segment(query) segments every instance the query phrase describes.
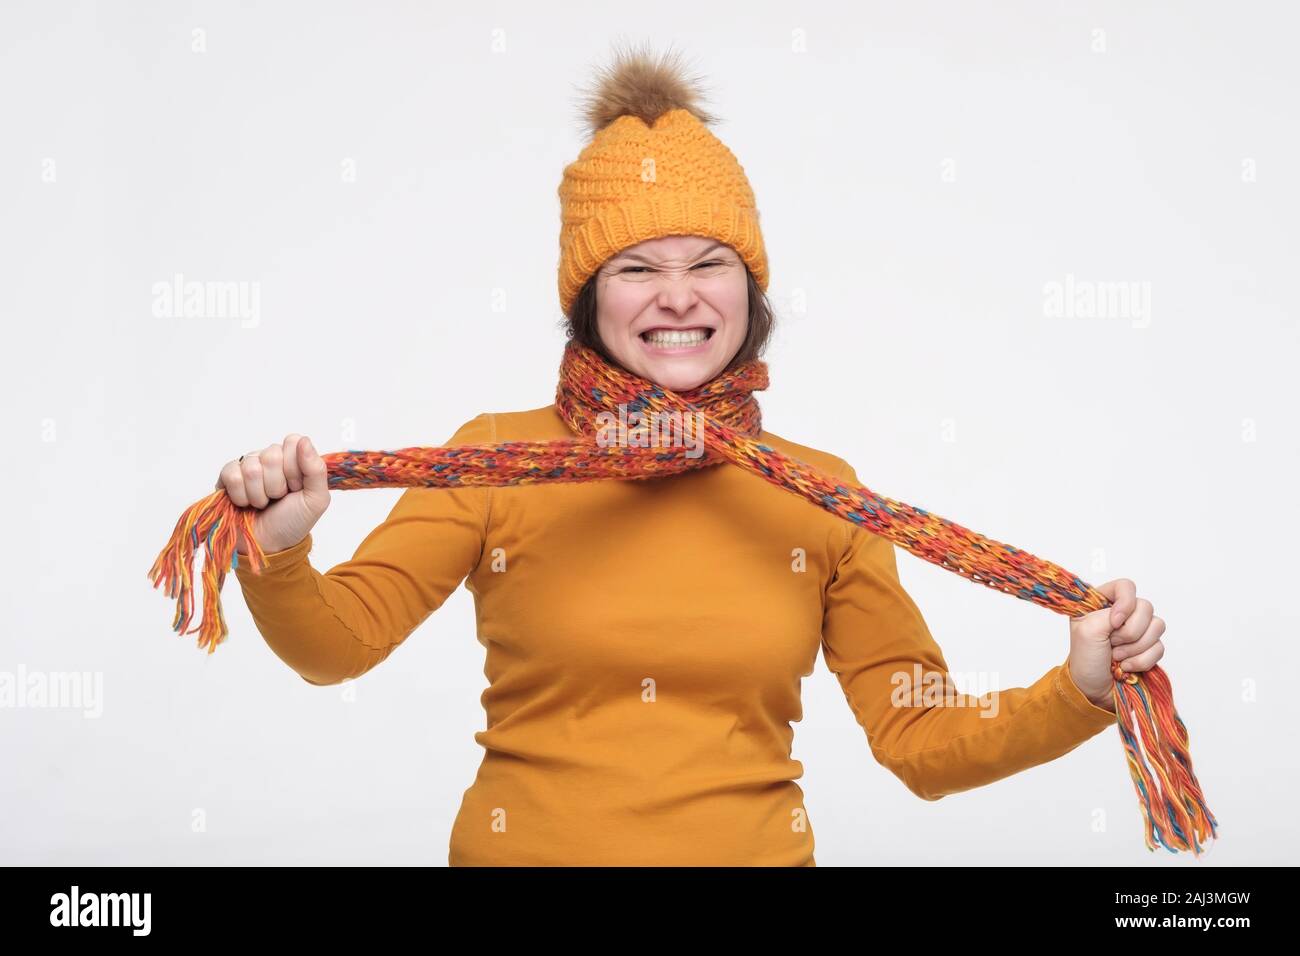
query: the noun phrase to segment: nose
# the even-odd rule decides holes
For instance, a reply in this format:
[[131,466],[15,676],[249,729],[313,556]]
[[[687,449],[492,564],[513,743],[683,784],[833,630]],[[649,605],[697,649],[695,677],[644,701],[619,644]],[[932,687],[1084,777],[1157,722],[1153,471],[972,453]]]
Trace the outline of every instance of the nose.
[[689,277],[684,277],[680,279],[674,277],[659,282],[659,287],[656,298],[657,305],[662,309],[681,315],[687,314],[698,300],[698,296]]

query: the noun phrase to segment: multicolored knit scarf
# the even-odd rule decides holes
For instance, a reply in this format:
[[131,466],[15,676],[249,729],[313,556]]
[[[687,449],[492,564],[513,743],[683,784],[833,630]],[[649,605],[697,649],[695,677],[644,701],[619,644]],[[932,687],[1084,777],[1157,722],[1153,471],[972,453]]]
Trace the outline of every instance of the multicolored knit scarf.
[[[953,573],[1065,615],[1076,616],[1109,606],[1109,600],[1076,575],[1020,549],[1001,543],[926,511],[860,487],[847,487],[832,477],[761,442],[761,411],[752,393],[768,387],[767,364],[758,360],[732,368],[692,391],[673,392],[611,364],[592,350],[570,341],[564,351],[556,397],[557,409],[577,437],[572,439],[325,453],[330,490],[388,487],[446,488],[662,477],[730,462]],[[1144,818],[1147,848],[1202,852],[1201,841],[1216,834],[1217,822],[1207,807],[1193,770],[1186,727],[1175,710],[1169,679],[1158,665],[1144,672],[1124,672],[1117,661],[1112,667],[1117,722]],[[237,533],[242,532],[249,544],[248,564],[257,573],[266,559],[252,532],[257,509],[235,506],[222,489],[188,507],[149,573],[155,588],[166,583],[168,596],[176,598],[175,632],[198,633],[198,646],[212,652],[228,633],[218,597],[227,572],[237,566]],[[609,440],[611,419],[702,423],[704,453],[691,455],[678,448]],[[187,629],[194,613],[191,565],[201,543],[205,552],[203,616],[198,627]]]

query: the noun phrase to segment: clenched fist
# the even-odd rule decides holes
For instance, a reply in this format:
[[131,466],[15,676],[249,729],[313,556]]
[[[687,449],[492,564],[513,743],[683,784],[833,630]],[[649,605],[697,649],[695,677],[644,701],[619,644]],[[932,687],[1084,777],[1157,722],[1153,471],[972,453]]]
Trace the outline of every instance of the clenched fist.
[[1076,684],[1089,700],[1103,709],[1114,711],[1112,661],[1121,661],[1124,671],[1139,672],[1151,669],[1164,654],[1165,649],[1161,639],[1165,631],[1165,622],[1154,614],[1152,602],[1137,597],[1135,583],[1128,579],[1119,579],[1097,586],[1097,590],[1112,602],[1111,606],[1070,619],[1070,641],[1069,670]]
[[[274,444],[226,463],[220,471],[215,488],[224,489],[235,505],[260,509],[254,520],[253,534],[263,553],[270,554],[284,550],[302,541],[326,510],[330,502],[326,465],[307,437],[290,433],[282,444]],[[236,550],[241,554],[249,554],[248,544],[241,531]]]

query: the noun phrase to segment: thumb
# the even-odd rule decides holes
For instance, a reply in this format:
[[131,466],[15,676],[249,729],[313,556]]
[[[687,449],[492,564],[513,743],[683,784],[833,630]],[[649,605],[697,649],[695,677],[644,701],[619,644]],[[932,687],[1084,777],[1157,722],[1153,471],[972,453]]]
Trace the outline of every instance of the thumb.
[[1070,633],[1071,639],[1085,642],[1088,647],[1094,644],[1110,644],[1110,636],[1113,629],[1110,620],[1111,607],[1095,610],[1071,619]]
[[328,502],[329,496],[327,467],[321,456],[317,453],[309,438],[304,438],[297,444],[299,465],[303,480],[303,488],[304,496],[315,504],[322,507]]
[[1136,608],[1137,602],[1136,585],[1131,579],[1121,578],[1099,585],[1095,588],[1111,602],[1109,617],[1110,625],[1112,630],[1120,628]]

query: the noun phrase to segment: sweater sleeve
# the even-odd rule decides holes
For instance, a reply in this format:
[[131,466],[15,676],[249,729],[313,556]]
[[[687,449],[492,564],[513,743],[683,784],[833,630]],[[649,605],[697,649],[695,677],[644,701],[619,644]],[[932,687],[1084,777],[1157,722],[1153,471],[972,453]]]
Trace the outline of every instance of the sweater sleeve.
[[[311,685],[329,685],[360,676],[379,664],[449,596],[476,565],[483,551],[491,488],[484,486],[459,488],[406,488],[386,519],[363,540],[351,558],[322,574],[310,565],[311,534],[292,547],[268,555],[265,567],[255,575],[244,562],[234,570],[254,623],[274,653]],[[495,421],[488,412],[463,424],[444,445],[495,442]]]
[[[1027,688],[1014,687],[978,696],[956,693],[942,653],[918,609],[899,581],[894,542],[846,522],[846,548],[827,586],[823,627],[823,655],[829,669],[835,674],[876,760],[897,776],[915,794],[928,801],[993,782],[1064,755],[1114,723],[1117,715],[1093,704],[1073,682],[1067,662],[1055,666]],[[846,462],[838,475],[845,483],[862,484]]]

